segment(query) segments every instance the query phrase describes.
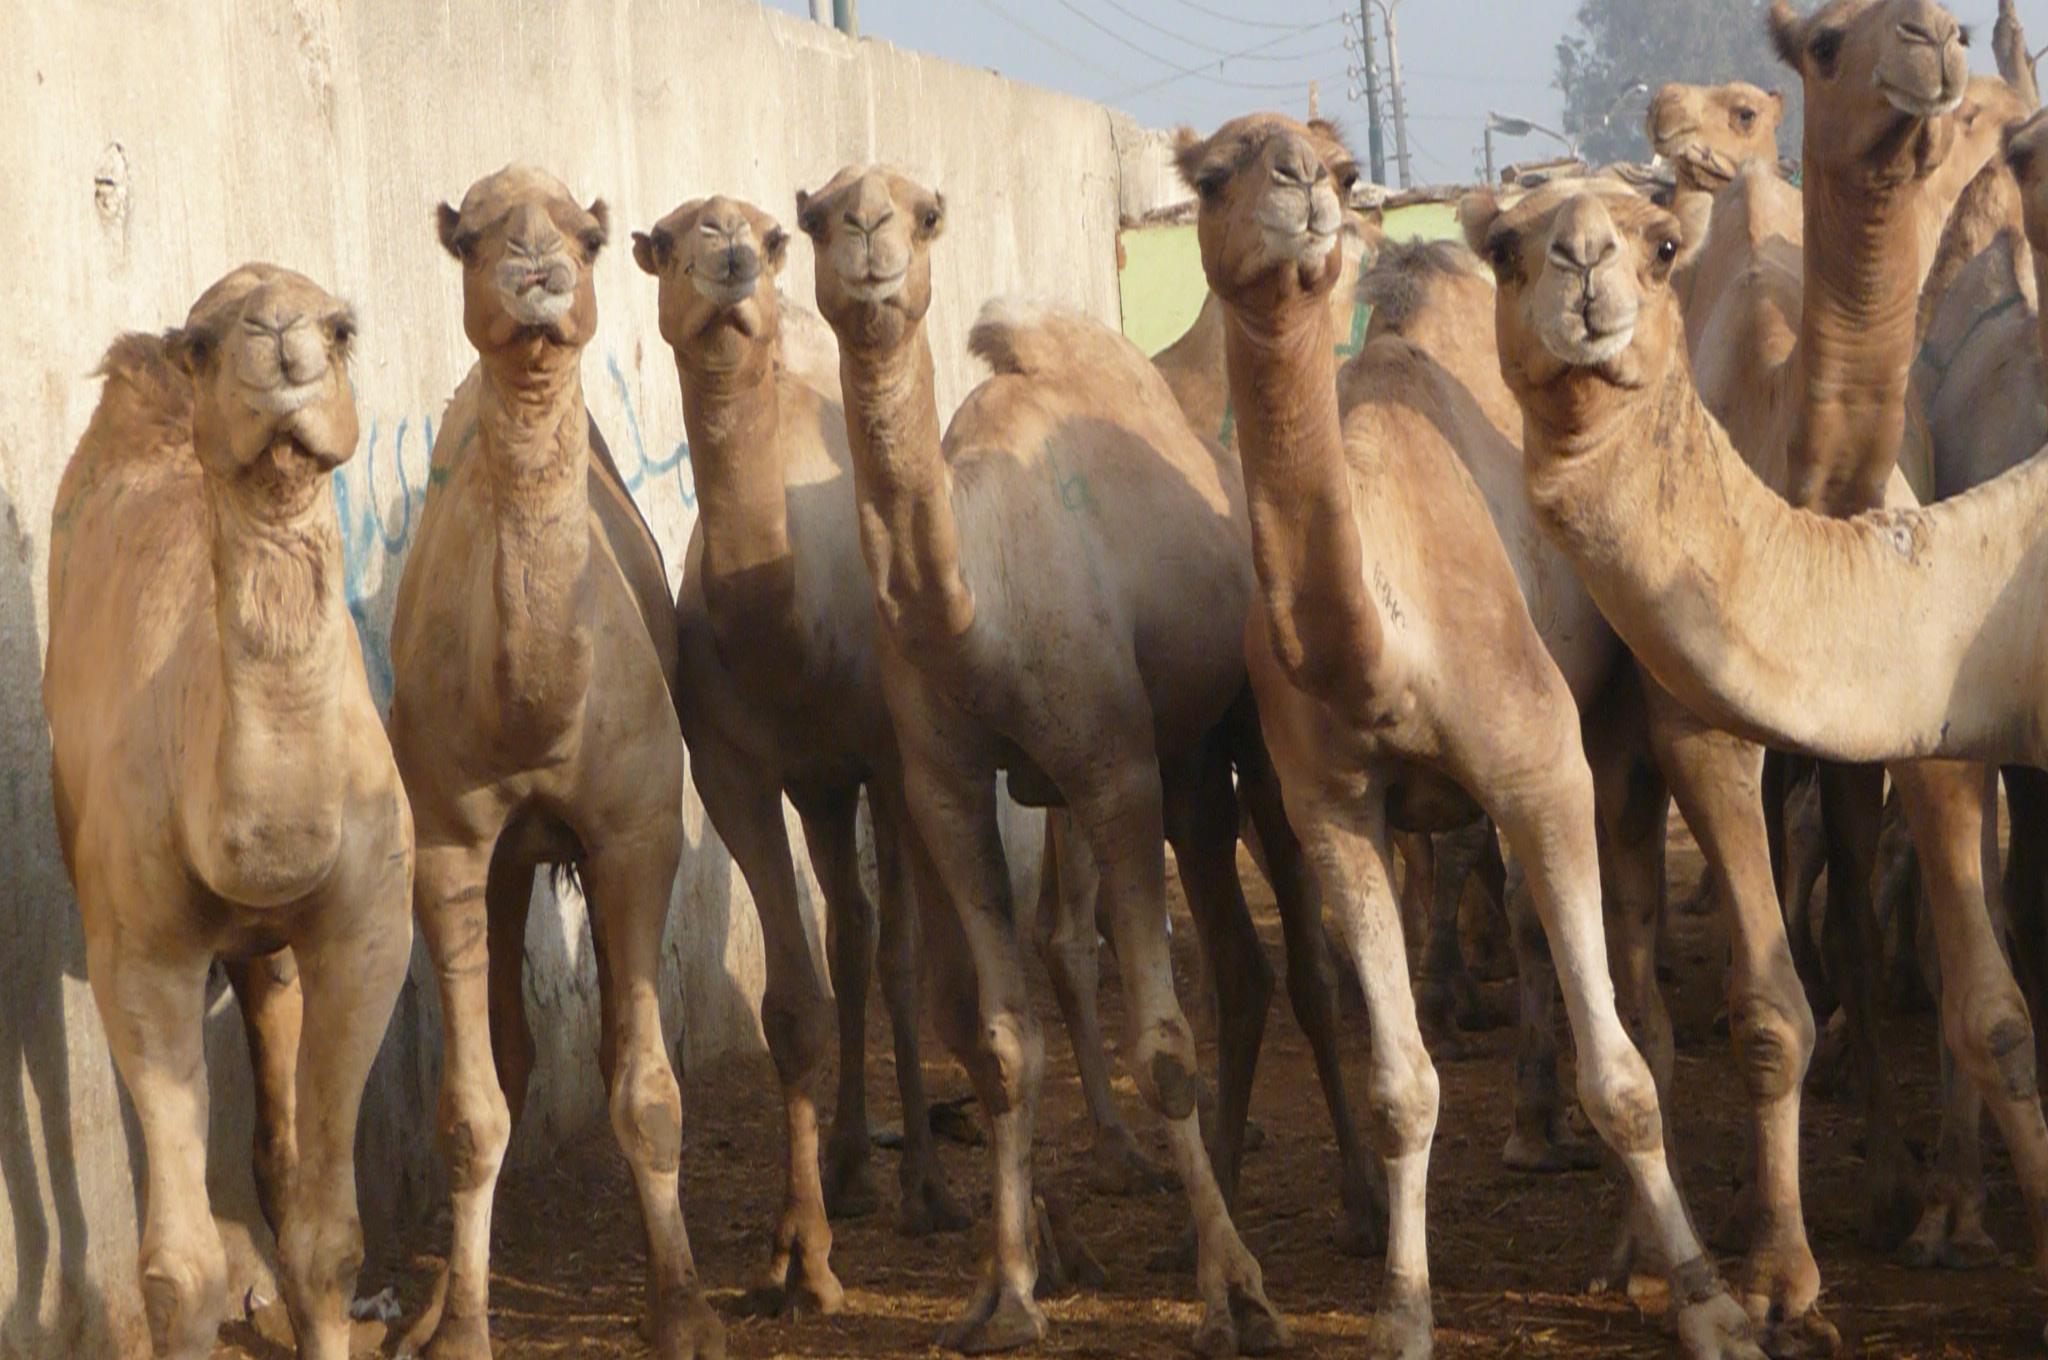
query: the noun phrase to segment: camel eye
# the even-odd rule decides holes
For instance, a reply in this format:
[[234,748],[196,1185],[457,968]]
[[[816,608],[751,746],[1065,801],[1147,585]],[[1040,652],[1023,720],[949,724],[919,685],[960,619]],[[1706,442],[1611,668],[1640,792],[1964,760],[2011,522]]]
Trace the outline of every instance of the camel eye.
[[1340,190],[1344,195],[1349,196],[1359,182],[1360,173],[1355,166],[1346,166],[1338,176],[1338,183]]
[[332,342],[338,347],[346,348],[352,341],[356,332],[356,324],[352,318],[342,317],[334,322],[331,327]]
[[1752,109],[1744,107],[1736,110],[1736,118],[1739,125],[1742,129],[1746,130],[1753,126],[1756,118],[1756,112]]
[[1675,239],[1665,238],[1658,245],[1656,254],[1659,262],[1664,265],[1669,265],[1674,262],[1679,251],[1679,244]]
[[1487,256],[1493,268],[1498,272],[1504,272],[1512,269],[1516,260],[1517,249],[1515,239],[1511,234],[1504,234],[1494,238],[1487,246]]
[[937,207],[929,207],[924,210],[922,220],[924,228],[928,231],[936,228],[941,218],[941,213]]
[[1229,178],[1229,172],[1219,169],[1205,170],[1197,179],[1195,185],[1198,194],[1205,199],[1213,198],[1223,189]]
[[1832,76],[1834,65],[1840,53],[1845,36],[1840,29],[1827,28],[1822,30],[1814,36],[1809,45],[1809,53],[1824,75]]
[[594,258],[603,247],[607,239],[605,231],[601,228],[594,227],[584,231],[579,239],[586,258]]

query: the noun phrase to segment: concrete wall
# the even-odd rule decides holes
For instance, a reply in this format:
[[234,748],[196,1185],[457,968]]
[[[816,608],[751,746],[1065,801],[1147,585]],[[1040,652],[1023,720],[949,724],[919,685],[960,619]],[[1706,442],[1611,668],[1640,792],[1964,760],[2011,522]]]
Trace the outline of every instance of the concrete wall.
[[[443,402],[472,359],[460,329],[457,270],[434,242],[429,210],[509,159],[537,161],[613,207],[617,242],[598,267],[602,328],[584,363],[590,402],[675,569],[695,515],[692,477],[670,357],[655,331],[654,285],[634,268],[623,241],[683,199],[714,190],[745,196],[789,220],[794,193],[852,159],[892,159],[938,185],[952,205],[930,320],[946,411],[978,377],[961,344],[974,310],[993,293],[1026,291],[1117,321],[1118,148],[1105,110],[873,42],[860,44],[742,0],[348,0],[108,0],[88,7],[37,3],[0,5],[0,168],[11,211],[0,217],[0,888],[0,1356],[104,1356],[140,1349],[134,1265],[140,1151],[84,978],[76,911],[53,843],[40,689],[48,514],[59,475],[98,395],[89,373],[116,332],[174,324],[203,287],[246,258],[287,262],[355,301],[364,323],[356,375],[365,442],[338,477],[350,599],[380,698],[388,696],[387,624]],[[745,892],[692,795],[666,964],[665,1009],[686,1066],[758,1040],[759,939]],[[595,978],[581,912],[541,891],[528,944],[530,1001],[542,1047],[534,1099],[513,1156],[531,1159],[602,1112],[595,1080]],[[374,1238],[431,1206],[440,1193],[428,1119],[438,1065],[433,988],[417,960],[369,1094],[363,1143],[365,1216]],[[245,1269],[260,1231],[247,1169],[248,1077],[232,1001],[216,994],[208,1012],[216,1204]],[[1018,877],[1035,883],[1035,832],[1015,818]],[[799,240],[785,288],[809,297],[812,254]]]

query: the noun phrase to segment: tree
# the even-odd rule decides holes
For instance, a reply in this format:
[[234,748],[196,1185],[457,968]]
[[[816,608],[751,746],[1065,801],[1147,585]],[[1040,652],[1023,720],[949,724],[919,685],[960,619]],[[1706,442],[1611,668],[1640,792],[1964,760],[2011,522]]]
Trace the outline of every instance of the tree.
[[1740,79],[1787,95],[1786,117],[1778,135],[1781,154],[1798,155],[1802,127],[1799,79],[1779,61],[1766,29],[1767,0],[1582,0],[1574,18],[1575,28],[1558,42],[1555,87],[1565,95],[1564,129],[1579,140],[1582,155],[1592,163],[1648,158],[1643,127],[1646,95],[1625,93],[1639,81],[1653,90],[1670,81],[1711,84]]

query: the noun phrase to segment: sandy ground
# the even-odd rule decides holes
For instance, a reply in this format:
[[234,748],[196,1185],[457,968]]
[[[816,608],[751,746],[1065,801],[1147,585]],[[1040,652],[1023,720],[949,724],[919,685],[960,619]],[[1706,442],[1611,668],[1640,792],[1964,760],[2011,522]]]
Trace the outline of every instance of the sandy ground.
[[[1624,1206],[1619,1184],[1605,1172],[1538,1178],[1506,1172],[1498,1159],[1512,1109],[1511,1031],[1472,1036],[1473,1058],[1439,1065],[1444,1095],[1430,1183],[1430,1229],[1439,1357],[1633,1357],[1671,1353],[1661,1318],[1627,1300],[1581,1292],[1608,1249]],[[975,1200],[981,1221],[966,1235],[905,1242],[893,1232],[894,1154],[877,1150],[884,1212],[838,1226],[833,1262],[849,1293],[846,1312],[830,1319],[756,1320],[736,1315],[738,1293],[764,1261],[780,1184],[780,1107],[765,1056],[690,1075],[686,1083],[685,1208],[699,1264],[728,1323],[732,1357],[921,1357],[939,1354],[930,1338],[967,1297],[984,1244],[988,1184],[979,1150],[940,1142],[954,1188]],[[2005,1264],[1973,1273],[1909,1272],[1861,1241],[1859,1120],[1852,1102],[1809,1097],[1804,1107],[1805,1206],[1826,1282],[1824,1307],[1857,1355],[1876,1357],[1998,1357],[2037,1354],[2044,1304],[2027,1277],[2024,1211],[1987,1119],[1991,1231],[2007,1253]],[[625,1165],[603,1130],[542,1165],[505,1176],[495,1218],[493,1317],[499,1359],[648,1356],[636,1329],[643,1277],[640,1229]],[[1246,1158],[1239,1226],[1293,1330],[1298,1357],[1358,1356],[1381,1267],[1334,1251],[1334,1154],[1308,1051],[1281,996],[1271,1018],[1252,1109],[1266,1142]],[[1065,1194],[1081,1231],[1111,1275],[1107,1289],[1048,1301],[1052,1330],[1040,1353],[1076,1357],[1182,1357],[1198,1315],[1189,1278],[1150,1273],[1145,1259],[1184,1224],[1176,1193],[1124,1199],[1091,1192],[1085,1171],[1090,1132],[1064,1032],[1039,978],[1049,1062],[1038,1140],[1040,1177]],[[1680,1047],[1674,1097],[1679,1171],[1703,1226],[1727,1211],[1744,1146],[1743,1099],[1719,1013],[1724,945],[1715,920],[1674,921],[1672,1007]],[[1884,1032],[1911,1138],[1931,1149],[1938,1120],[1932,1017],[1893,1016]],[[446,1244],[445,1216],[364,1271],[364,1293],[390,1283],[415,1307]],[[870,1021],[870,1111],[877,1124],[896,1119],[895,1082],[880,1003]],[[291,1352],[240,1323],[227,1331],[215,1360],[282,1360]],[[936,1097],[965,1093],[965,1077],[928,1035],[925,1052]],[[1698,875],[1697,853],[1674,822],[1673,893],[1686,893]],[[1247,864],[1247,883],[1276,967],[1282,956],[1269,896]],[[1176,955],[1184,999],[1190,996],[1191,932],[1176,899]],[[1355,1096],[1365,1090],[1363,1016],[1352,1015],[1349,1061]],[[1118,1095],[1156,1156],[1164,1147],[1125,1079]],[[1106,958],[1105,1017],[1115,1046],[1122,1007]]]

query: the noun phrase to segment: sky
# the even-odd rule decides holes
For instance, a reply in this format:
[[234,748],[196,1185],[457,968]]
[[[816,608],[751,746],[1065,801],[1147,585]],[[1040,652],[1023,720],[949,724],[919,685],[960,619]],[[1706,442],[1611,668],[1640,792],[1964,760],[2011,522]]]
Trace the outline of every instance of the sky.
[[[1346,97],[1358,59],[1344,44],[1355,31],[1341,17],[1357,10],[1356,0],[859,0],[861,34],[1123,108],[1147,125],[1169,127],[1186,122],[1205,132],[1252,107],[1305,113],[1308,81],[1320,81],[1322,113],[1338,118],[1363,156],[1365,118],[1362,104]],[[1407,94],[1413,173],[1417,183],[1464,182],[1475,178],[1486,111],[1557,127],[1562,99],[1552,85],[1556,42],[1569,26],[1579,0],[1397,0],[1396,19]],[[1988,38],[1996,0],[1952,0],[1951,10]],[[1498,146],[1502,161],[1548,156],[1556,145],[1538,137]],[[2048,29],[2048,2],[2021,0],[2020,15],[2030,28]],[[765,0],[775,8],[808,15],[808,0]],[[1990,70],[1987,41],[1976,44],[1972,66]],[[1394,179],[1392,131],[1387,132],[1389,179]]]

